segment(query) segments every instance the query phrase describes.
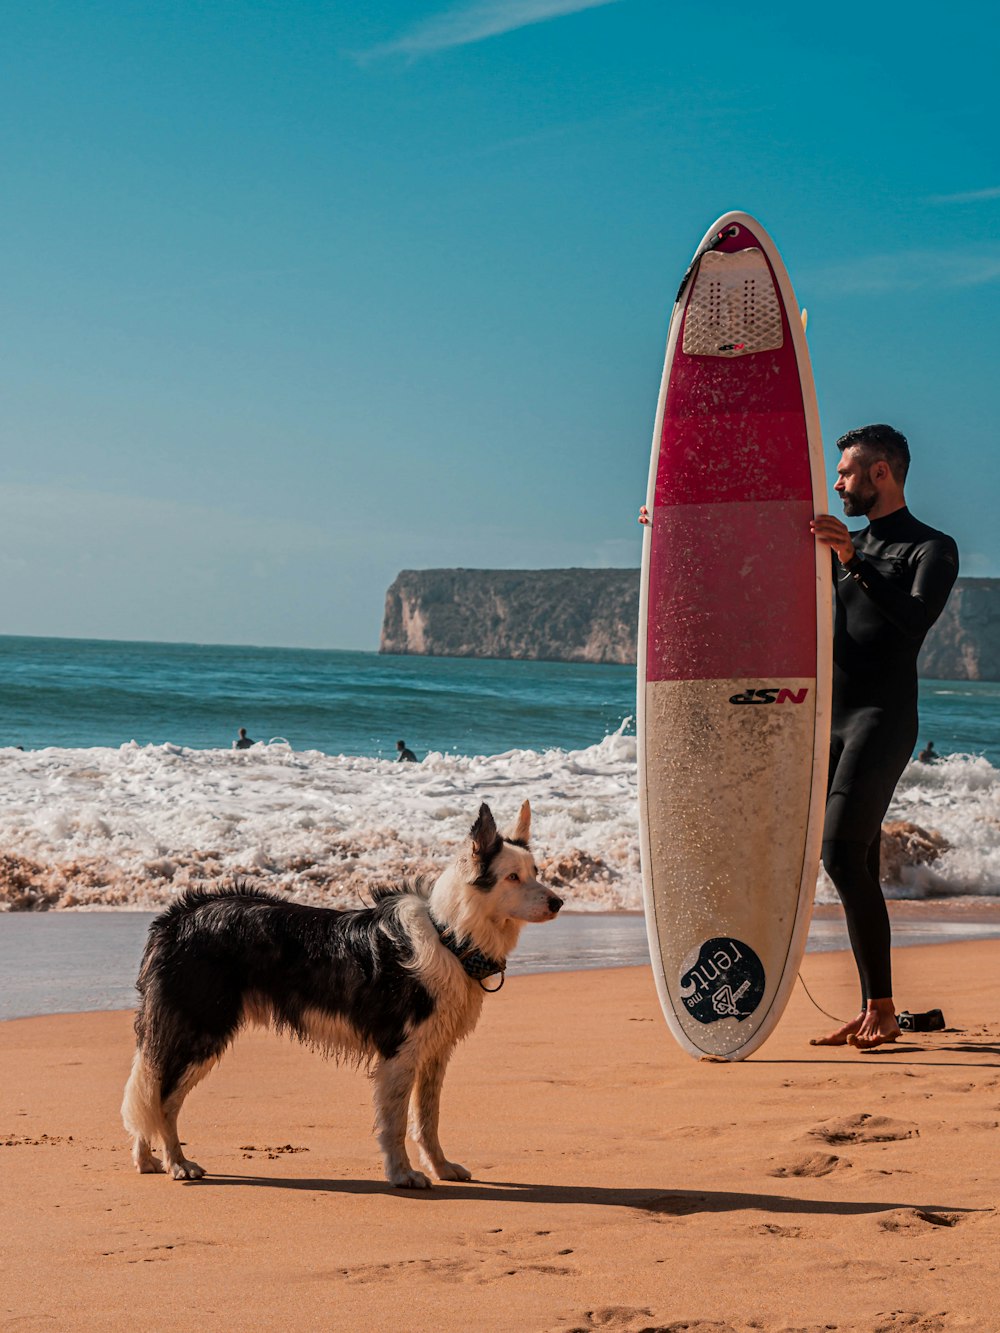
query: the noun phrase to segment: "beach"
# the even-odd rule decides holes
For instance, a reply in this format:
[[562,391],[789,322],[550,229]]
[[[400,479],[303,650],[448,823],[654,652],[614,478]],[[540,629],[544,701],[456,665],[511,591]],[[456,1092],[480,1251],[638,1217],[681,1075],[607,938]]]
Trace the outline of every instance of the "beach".
[[[236,654],[193,672],[172,718],[199,688],[216,700],[201,719],[203,749],[165,740],[116,740],[106,720],[87,732],[53,684],[48,707],[24,712],[60,721],[63,744],[4,750],[0,795],[0,1272],[0,1329],[378,1329],[808,1331],[991,1329],[998,1326],[996,1139],[1000,1116],[1000,838],[996,816],[1000,787],[991,692],[934,688],[935,732],[956,748],[937,765],[909,765],[888,817],[941,837],[928,859],[907,832],[886,862],[899,1008],[943,1008],[950,1029],[869,1054],[809,1047],[808,1038],[833,1027],[798,985],[774,1036],[741,1065],[691,1061],[670,1038],[654,993],[641,918],[634,738],[609,687],[630,692],[612,671],[582,678],[551,666],[527,675],[490,748],[474,735],[452,749],[422,749],[420,765],[387,763],[373,739],[334,731],[335,709],[305,719],[345,752],[300,748],[278,737],[245,753],[219,748]],[[526,931],[501,994],[488,998],[478,1032],[457,1052],[445,1085],[441,1136],[475,1179],[414,1194],[386,1186],[373,1137],[371,1096],[364,1076],[267,1033],[246,1033],[185,1107],[182,1130],[207,1179],[184,1184],[134,1173],[118,1110],[131,1058],[133,983],[149,917],[191,885],[246,879],[300,902],[357,904],[370,881],[439,868],[464,838],[480,799],[506,820],[529,794],[541,873],[568,903],[558,923]],[[462,676],[455,664],[422,663],[401,681],[386,675],[383,711],[396,718],[464,688],[459,714],[478,717],[514,685],[512,663]],[[855,974],[833,888],[821,875],[803,978],[817,1005],[845,1018],[857,1005]],[[382,665],[333,656],[319,664],[349,702]],[[324,695],[312,657],[288,686],[280,720],[305,725],[295,694]],[[147,666],[135,736],[151,736],[166,669]],[[581,714],[586,723],[560,722],[548,749],[536,734],[539,717]],[[257,667],[265,684],[285,661],[264,656]],[[57,678],[70,671],[70,651],[56,644]]]
[[[993,1329],[1000,1292],[996,1150],[1000,1101],[1000,941],[978,941],[897,950],[896,992],[902,1008],[943,1007],[949,1029],[869,1054],[809,1047],[807,1038],[828,1026],[798,986],[776,1034],[741,1065],[692,1061],[668,1037],[646,967],[519,976],[488,1002],[478,1031],[455,1055],[445,1088],[441,1131],[447,1152],[471,1168],[474,1180],[410,1194],[385,1185],[371,1134],[372,1110],[365,1078],[268,1033],[246,1033],[187,1105],[182,1126],[191,1151],[210,1173],[202,1183],[135,1175],[117,1113],[133,1045],[129,1012],[58,1015],[0,1023],[0,1121],[4,1204],[2,1328],[19,1329],[441,1328],[799,1331]],[[843,952],[807,955],[802,972],[816,1000],[837,1015],[851,1013],[856,1000],[852,961]]]

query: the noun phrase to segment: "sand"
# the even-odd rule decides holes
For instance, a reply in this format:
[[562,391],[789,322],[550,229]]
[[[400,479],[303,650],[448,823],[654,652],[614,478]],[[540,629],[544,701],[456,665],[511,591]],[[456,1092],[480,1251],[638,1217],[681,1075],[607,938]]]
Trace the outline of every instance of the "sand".
[[[202,1182],[182,1183],[133,1173],[117,1109],[131,1054],[130,1014],[105,1012],[0,1023],[0,1328],[6,1330],[463,1329],[498,1330],[935,1330],[1000,1328],[1000,1136],[1000,941],[905,949],[896,953],[897,995],[903,1007],[943,1007],[950,1031],[901,1041],[881,1054],[809,1048],[807,1037],[827,1027],[798,986],[780,1029],[754,1058],[736,1065],[691,1061],[668,1037],[646,969],[520,976],[487,1002],[480,1029],[454,1059],[445,1090],[442,1139],[477,1179],[417,1194],[393,1190],[383,1182],[371,1135],[371,1108],[365,1078],[266,1033],[247,1034],[188,1103],[182,1125],[192,1155],[213,1173]],[[806,957],[804,972],[814,996],[835,1014],[849,1015],[856,1000],[849,959],[828,953]]]

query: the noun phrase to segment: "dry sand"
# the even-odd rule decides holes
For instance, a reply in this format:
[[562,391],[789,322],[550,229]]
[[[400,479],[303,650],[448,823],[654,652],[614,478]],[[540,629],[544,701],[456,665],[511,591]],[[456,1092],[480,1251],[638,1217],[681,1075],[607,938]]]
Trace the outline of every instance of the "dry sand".
[[[265,1033],[248,1034],[189,1102],[182,1125],[192,1153],[213,1175],[195,1184],[133,1174],[117,1114],[131,1052],[130,1014],[116,1013],[37,1018],[0,1024],[0,1328],[22,1330],[449,1329],[506,1330],[935,1330],[1000,1328],[1000,1137],[1000,941],[906,949],[896,954],[897,996],[907,1008],[943,1007],[951,1031],[902,1041],[881,1053],[811,1049],[806,1038],[827,1026],[798,987],[776,1036],[744,1064],[694,1063],[668,1037],[646,969],[517,977],[487,1003],[480,1029],[455,1058],[446,1085],[442,1135],[446,1150],[473,1170],[476,1181],[407,1194],[384,1185],[370,1132],[372,1116],[365,1078]],[[814,996],[834,1013],[849,1015],[856,999],[847,957],[809,955],[803,970]]]

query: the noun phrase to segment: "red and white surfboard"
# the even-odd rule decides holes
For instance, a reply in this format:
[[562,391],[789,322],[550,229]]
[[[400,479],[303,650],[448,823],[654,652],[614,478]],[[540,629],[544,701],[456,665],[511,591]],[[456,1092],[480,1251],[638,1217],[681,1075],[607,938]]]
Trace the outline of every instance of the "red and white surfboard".
[[828,761],[832,627],[830,559],[810,533],[810,518],[827,507],[818,410],[802,319],[786,270],[770,237],[752,217],[735,211],[722,217],[707,234],[685,276],[672,314],[654,434],[647,503],[652,518],[644,536],[638,655],[639,793],[645,910],[654,973],[667,1024],[688,1053],[742,1059],[766,1040],[784,1009],[804,951],[818,869]]

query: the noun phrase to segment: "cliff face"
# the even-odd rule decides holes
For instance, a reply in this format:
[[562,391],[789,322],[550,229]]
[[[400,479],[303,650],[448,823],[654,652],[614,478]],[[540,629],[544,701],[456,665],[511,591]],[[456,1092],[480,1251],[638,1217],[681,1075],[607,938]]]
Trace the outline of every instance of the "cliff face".
[[[382,653],[464,657],[482,657],[634,664],[640,573],[633,569],[487,570],[448,570],[402,571],[387,592],[380,648]],[[1000,579],[959,579],[942,617],[929,634],[920,657],[920,675],[933,679],[1000,680]]]
[[484,570],[448,570],[402,571],[387,592],[380,652],[443,656],[578,661],[627,664],[635,661],[639,571],[620,569]]
[[1000,680],[1000,579],[976,578],[959,578],[942,615],[929,634],[922,650],[919,665],[921,675],[928,678],[959,680]]

